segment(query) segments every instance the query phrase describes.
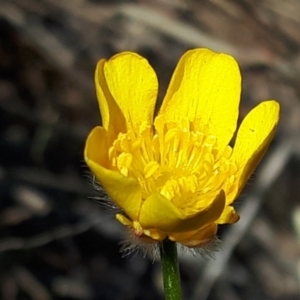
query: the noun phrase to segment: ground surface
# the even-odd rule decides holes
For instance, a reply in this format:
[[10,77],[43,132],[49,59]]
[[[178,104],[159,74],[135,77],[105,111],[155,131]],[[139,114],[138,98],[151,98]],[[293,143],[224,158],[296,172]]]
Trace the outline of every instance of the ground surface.
[[241,107],[241,118],[259,101],[266,99],[278,99],[282,106],[282,116],[277,135],[264,162],[255,174],[237,204],[242,220],[235,225],[221,229],[222,247],[214,259],[204,260],[188,254],[182,257],[181,268],[185,299],[260,300],[290,300],[299,298],[300,180],[300,83],[300,5],[298,0],[277,0],[249,1],[244,0],[180,1],[155,0],[151,1],[43,0],[1,0],[0,5],[0,261],[0,298],[4,300],[25,299],[162,299],[160,265],[142,257],[122,258],[119,251],[123,228],[116,223],[113,216],[88,197],[99,196],[99,192],[92,190],[82,158],[84,141],[91,128],[100,122],[93,84],[93,73],[97,60],[123,50],[134,50],[147,57],[159,75],[162,96],[177,60],[185,50],[194,47],[206,47],[232,54],[239,61],[243,75],[243,101]]

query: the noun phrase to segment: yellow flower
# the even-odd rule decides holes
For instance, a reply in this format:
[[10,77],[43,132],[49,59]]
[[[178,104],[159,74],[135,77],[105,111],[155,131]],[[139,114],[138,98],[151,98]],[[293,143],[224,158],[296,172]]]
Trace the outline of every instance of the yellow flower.
[[87,139],[84,156],[87,164],[112,200],[123,211],[115,216],[123,224],[130,227],[135,235],[145,241],[159,241],[168,238],[190,247],[198,247],[214,239],[218,224],[237,222],[239,217],[232,205],[262,157],[273,137],[279,116],[279,104],[272,100],[263,102],[257,106],[246,116],[238,130],[234,147],[229,144],[236,130],[238,117],[241,85],[241,78],[238,65],[232,57],[224,54],[215,53],[207,49],[195,49],[184,53],[175,70],[166,94],[157,116],[153,118],[158,88],[158,81],[155,73],[147,60],[135,53],[125,52],[116,55],[108,60],[100,60],[96,68],[95,79],[97,93],[103,125],[94,128]]

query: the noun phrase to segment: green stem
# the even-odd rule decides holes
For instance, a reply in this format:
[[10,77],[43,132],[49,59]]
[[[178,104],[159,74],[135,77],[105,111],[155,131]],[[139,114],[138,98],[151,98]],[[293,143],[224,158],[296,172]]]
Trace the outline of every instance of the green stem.
[[160,254],[162,266],[163,279],[165,295],[165,300],[182,300],[181,288],[180,277],[178,265],[177,250],[176,243],[166,239],[160,243]]

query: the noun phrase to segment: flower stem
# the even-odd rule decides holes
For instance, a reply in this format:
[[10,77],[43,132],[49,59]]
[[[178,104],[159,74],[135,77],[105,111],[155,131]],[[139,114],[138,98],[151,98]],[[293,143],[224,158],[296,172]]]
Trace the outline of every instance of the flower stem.
[[163,279],[165,295],[165,300],[182,300],[181,288],[180,277],[178,265],[177,250],[176,243],[166,239],[160,243],[160,254],[162,266]]

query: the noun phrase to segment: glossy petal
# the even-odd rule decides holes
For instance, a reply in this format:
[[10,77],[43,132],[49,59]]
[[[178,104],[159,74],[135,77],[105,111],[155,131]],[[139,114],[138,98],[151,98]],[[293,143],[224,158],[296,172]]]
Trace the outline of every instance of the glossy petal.
[[141,191],[138,182],[133,178],[127,178],[120,174],[119,172],[109,169],[106,158],[108,150],[106,147],[106,131],[100,127],[96,127],[90,134],[87,140],[85,148],[85,160],[87,164],[107,193],[119,207],[123,209],[128,216],[133,220],[137,219],[141,204]]
[[[101,60],[97,66],[96,77],[96,85],[99,103],[103,121],[103,126],[107,129],[110,122],[117,126],[124,131],[126,129],[121,118],[125,118],[127,126],[131,126],[138,130],[138,125],[145,122],[148,124],[152,123],[154,109],[157,95],[158,85],[156,74],[149,64],[147,60],[135,53],[129,52],[124,52],[114,56],[108,61]],[[120,121],[122,126],[118,126]]]
[[167,121],[171,121],[180,122],[182,118],[187,118],[191,121],[196,119],[200,120],[201,125],[208,126],[208,133],[217,137],[220,149],[223,149],[230,141],[235,131],[238,115],[238,110],[240,98],[241,82],[240,72],[237,63],[231,56],[215,53],[207,49],[194,49],[185,53],[180,60],[175,70],[166,95],[159,113],[164,115]]
[[102,127],[98,126],[91,131],[86,141],[84,152],[84,156],[86,161],[87,161],[91,160],[100,165],[108,167],[108,134],[106,130]]
[[119,132],[126,130],[126,123],[125,118],[123,114],[112,95],[107,85],[104,72],[104,67],[107,61],[103,59],[98,62],[95,73],[95,83],[97,96],[102,120],[102,124],[105,129],[109,131],[110,135],[116,137]]
[[191,248],[204,246],[211,242],[215,237],[217,232],[217,224],[213,223],[207,226],[197,230],[190,232],[178,233],[169,235],[170,240],[178,242],[186,246]]
[[232,157],[233,160],[237,161],[240,177],[239,175],[238,182],[234,183],[236,187],[233,193],[230,194],[227,200],[227,203],[231,203],[238,195],[264,155],[275,133],[275,130],[279,119],[280,105],[275,101],[270,100],[261,103],[254,108],[250,112],[243,121],[238,131],[235,145],[233,150]]
[[223,191],[222,191],[213,199],[208,199],[204,206],[198,210],[198,212],[191,215],[187,215],[172,203],[161,195],[157,193],[150,196],[142,205],[139,218],[140,225],[144,228],[155,228],[167,232],[179,232],[195,230],[196,228],[200,228],[211,222],[213,222],[219,218],[224,208],[225,200],[225,195]]

